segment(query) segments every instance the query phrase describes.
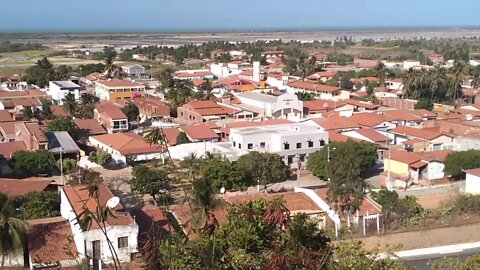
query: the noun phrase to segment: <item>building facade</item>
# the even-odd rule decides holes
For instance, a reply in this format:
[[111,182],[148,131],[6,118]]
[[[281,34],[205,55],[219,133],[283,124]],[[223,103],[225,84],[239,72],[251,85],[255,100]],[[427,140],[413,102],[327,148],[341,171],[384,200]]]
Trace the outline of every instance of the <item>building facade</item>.
[[80,96],[80,86],[70,81],[50,81],[49,84],[49,93],[52,97],[53,100],[57,101],[58,104],[63,104],[63,100],[68,93],[72,94],[75,96],[75,100],[79,100]]
[[145,94],[145,86],[142,84],[134,82],[124,80],[112,79],[107,80],[100,80],[95,83],[95,95],[101,100],[114,101],[118,99],[132,99],[136,97],[143,97]]

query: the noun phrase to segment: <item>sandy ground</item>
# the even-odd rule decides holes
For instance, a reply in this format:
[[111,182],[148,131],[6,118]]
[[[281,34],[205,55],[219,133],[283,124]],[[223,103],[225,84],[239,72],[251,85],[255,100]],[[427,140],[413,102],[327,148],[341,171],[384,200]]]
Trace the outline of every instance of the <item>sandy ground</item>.
[[453,198],[457,194],[451,193],[447,194],[434,194],[417,196],[418,203],[420,203],[424,208],[429,209],[435,209],[440,207],[446,202]]
[[442,228],[401,233],[379,236],[374,236],[360,239],[366,248],[371,249],[378,247],[385,252],[389,247],[399,246],[400,250],[404,250],[447,245],[480,241],[480,223],[467,225]]

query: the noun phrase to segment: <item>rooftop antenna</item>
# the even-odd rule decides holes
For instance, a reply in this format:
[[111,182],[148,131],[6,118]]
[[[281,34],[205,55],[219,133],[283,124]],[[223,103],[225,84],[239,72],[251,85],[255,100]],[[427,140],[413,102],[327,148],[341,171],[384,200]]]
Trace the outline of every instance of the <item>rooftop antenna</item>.
[[110,198],[107,202],[106,205],[109,209],[113,209],[117,206],[118,206],[120,202],[120,198],[115,196],[115,197]]

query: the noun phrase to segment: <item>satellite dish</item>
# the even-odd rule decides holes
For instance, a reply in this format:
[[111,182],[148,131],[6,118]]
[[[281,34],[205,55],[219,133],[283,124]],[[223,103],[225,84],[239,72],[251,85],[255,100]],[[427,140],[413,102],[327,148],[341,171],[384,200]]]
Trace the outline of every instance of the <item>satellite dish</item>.
[[112,209],[119,205],[120,201],[120,198],[118,197],[114,197],[110,198],[107,202],[106,205],[109,209]]
[[225,192],[226,191],[224,187],[223,187],[220,189],[220,193],[223,195]]

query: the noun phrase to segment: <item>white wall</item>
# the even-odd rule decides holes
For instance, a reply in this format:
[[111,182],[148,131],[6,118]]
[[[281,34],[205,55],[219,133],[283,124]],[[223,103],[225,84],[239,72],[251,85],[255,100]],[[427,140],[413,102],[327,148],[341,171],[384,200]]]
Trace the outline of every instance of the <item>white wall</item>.
[[79,100],[80,96],[80,86],[77,87],[79,88],[65,88],[58,85],[52,82],[49,82],[49,95],[51,95],[53,100],[57,101],[60,104],[62,104],[62,101],[68,93],[70,93],[74,94],[75,98],[75,100]]
[[431,180],[440,179],[444,177],[444,171],[445,165],[442,163],[433,161],[429,163],[427,168],[428,174],[428,178]]
[[466,176],[466,180],[465,191],[466,193],[475,194],[480,194],[480,177],[470,174],[467,173]]

